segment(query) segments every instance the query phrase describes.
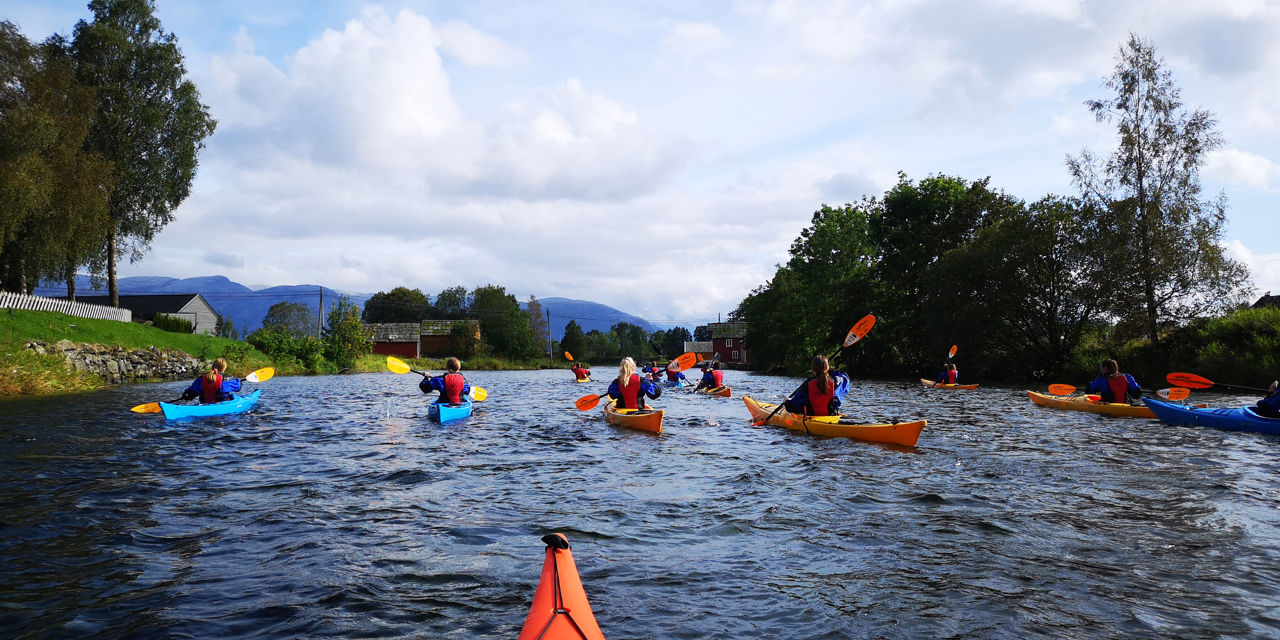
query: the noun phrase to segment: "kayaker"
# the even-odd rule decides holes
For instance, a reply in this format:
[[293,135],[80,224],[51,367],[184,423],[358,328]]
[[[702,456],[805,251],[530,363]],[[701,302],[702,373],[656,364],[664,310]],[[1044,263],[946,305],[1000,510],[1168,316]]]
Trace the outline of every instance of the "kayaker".
[[785,403],[785,407],[790,413],[817,416],[838,415],[841,400],[850,390],[850,379],[847,374],[841,371],[831,371],[827,357],[819,354],[811,361],[811,378]]
[[181,396],[182,400],[190,400],[199,398],[201,403],[216,403],[234,398],[233,393],[241,390],[241,380],[233,378],[224,378],[227,363],[225,358],[219,357],[213,361],[210,371],[195,380],[187,390]]
[[945,366],[943,371],[935,382],[935,386],[946,384],[958,384],[958,371],[954,363],[947,363]]
[[721,363],[717,361],[713,363],[708,363],[703,367],[704,375],[694,390],[709,389],[717,389],[724,386],[724,374]]
[[590,378],[590,370],[582,365],[577,363],[575,363],[571,370],[575,375],[578,380],[585,380]]
[[658,366],[656,361],[651,361],[649,367],[645,370],[650,380],[655,382],[661,380],[661,370]]
[[455,357],[451,357],[446,360],[446,372],[440,376],[425,376],[418,386],[425,395],[436,391],[440,392],[440,400],[449,404],[461,404],[463,396],[470,395],[471,389],[465,378],[460,372],[461,362]]
[[636,374],[636,364],[631,357],[624,357],[620,362],[618,378],[611,383],[607,393],[609,397],[615,400],[617,408],[645,409],[645,396],[655,399],[661,396],[662,389],[652,382]]
[[1118,364],[1113,358],[1100,361],[1100,375],[1088,384],[1087,393],[1095,393],[1101,396],[1101,401],[1109,403],[1129,403],[1140,402],[1141,394],[1141,387],[1131,375],[1119,372]]
[[1280,418],[1280,391],[1280,381],[1273,381],[1268,389],[1268,396],[1258,401],[1254,409],[1255,413],[1265,417],[1276,418]]
[[680,371],[668,368],[666,371],[667,378],[667,382],[673,385],[682,385],[687,379],[686,375]]

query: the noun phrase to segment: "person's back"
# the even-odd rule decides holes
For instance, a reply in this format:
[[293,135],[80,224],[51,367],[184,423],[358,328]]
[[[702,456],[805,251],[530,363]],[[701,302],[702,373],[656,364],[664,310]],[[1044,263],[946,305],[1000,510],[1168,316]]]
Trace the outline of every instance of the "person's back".
[[1141,387],[1131,375],[1119,372],[1118,364],[1113,358],[1101,362],[1099,366],[1100,375],[1088,384],[1087,391],[1099,395],[1102,402],[1113,403],[1135,402],[1141,398]]

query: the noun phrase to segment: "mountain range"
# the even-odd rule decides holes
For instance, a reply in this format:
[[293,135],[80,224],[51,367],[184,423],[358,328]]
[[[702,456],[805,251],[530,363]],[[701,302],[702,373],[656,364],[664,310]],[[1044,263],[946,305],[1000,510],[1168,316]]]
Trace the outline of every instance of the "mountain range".
[[[200,293],[218,314],[231,320],[239,333],[246,334],[260,328],[264,317],[272,306],[281,302],[294,302],[318,311],[322,299],[326,314],[342,297],[361,307],[374,294],[342,292],[318,285],[291,285],[254,289],[221,276],[183,278],[135,276],[118,279],[118,290],[121,295]],[[558,297],[539,299],[544,317],[549,311],[551,337],[557,340],[563,335],[564,328],[572,318],[587,332],[595,330],[606,331],[620,321],[640,326],[650,332],[657,330],[656,326],[644,319],[599,303]],[[107,295],[105,288],[93,289],[89,276],[76,276],[76,295]],[[35,290],[36,295],[52,297],[66,295],[65,285],[43,285]],[[521,303],[521,308],[527,308],[527,303]]]

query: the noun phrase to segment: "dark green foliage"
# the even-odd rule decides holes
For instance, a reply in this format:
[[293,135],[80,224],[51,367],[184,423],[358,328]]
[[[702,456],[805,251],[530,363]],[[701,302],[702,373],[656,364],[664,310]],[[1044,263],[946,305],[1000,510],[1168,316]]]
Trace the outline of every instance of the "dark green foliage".
[[587,351],[587,343],[586,338],[580,326],[575,320],[571,319],[566,325],[564,331],[559,347],[560,350],[569,352],[576,360],[584,360],[592,356]]
[[412,323],[436,317],[436,310],[425,295],[420,290],[397,287],[388,292],[379,292],[370,297],[363,307],[362,318],[365,323]]
[[465,287],[456,286],[442,290],[435,300],[434,309],[436,314],[434,318],[443,319],[461,319],[469,317],[472,305],[472,298]]
[[662,355],[670,359],[675,358],[684,353],[684,343],[693,340],[693,336],[686,327],[676,327],[661,333],[660,343]]
[[264,317],[263,322],[263,329],[278,329],[296,338],[302,338],[306,336],[315,336],[317,332],[317,319],[314,312],[307,306],[299,303],[281,302],[272,306]]
[[514,296],[506,293],[504,288],[492,285],[476,288],[472,293],[471,314],[479,320],[483,340],[494,355],[517,360],[533,358],[539,351],[535,345],[528,314],[522,310]]
[[188,319],[167,314],[157,314],[152,321],[152,325],[157,328],[174,333],[194,333],[194,324]]
[[529,324],[535,349],[539,351],[546,349],[549,344],[549,327],[548,320],[542,307],[538,300],[531,294],[526,307],[526,312],[529,318]]
[[359,356],[372,352],[372,338],[361,323],[359,308],[343,297],[329,312],[323,340],[324,346],[324,357],[334,364],[339,371],[350,370]]
[[481,349],[481,343],[470,322],[454,322],[450,329],[450,347],[459,358],[468,359],[477,356]]

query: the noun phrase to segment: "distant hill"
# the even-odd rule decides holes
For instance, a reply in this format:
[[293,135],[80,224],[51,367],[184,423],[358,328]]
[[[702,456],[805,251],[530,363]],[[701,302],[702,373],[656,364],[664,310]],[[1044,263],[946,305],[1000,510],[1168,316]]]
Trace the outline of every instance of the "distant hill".
[[[642,327],[649,332],[657,331],[657,327],[645,319],[626,313],[605,305],[593,302],[557,297],[538,299],[545,313],[550,310],[550,331],[552,340],[560,340],[563,335],[565,327],[571,319],[576,321],[585,333],[594,330],[607,331],[614,325],[620,322],[625,322]],[[520,307],[525,308],[526,304],[522,302]]]
[[[186,293],[200,293],[218,313],[232,320],[237,331],[246,334],[261,327],[263,318],[271,307],[280,302],[291,302],[304,305],[316,312],[320,308],[321,290],[326,314],[344,296],[361,308],[370,294],[347,294],[315,285],[280,286],[254,290],[220,275],[180,279],[161,277],[122,277],[118,282],[119,294]],[[76,295],[107,295],[106,289],[92,289],[88,276],[77,276]],[[35,295],[50,296],[66,296],[65,285],[37,287]]]
[[[267,311],[278,302],[292,302],[305,305],[314,311],[319,308],[321,287],[316,285],[295,285],[271,287],[255,290],[222,276],[182,278],[140,277],[121,278],[117,284],[121,295],[163,293],[200,293],[218,313],[231,319],[238,332],[248,333],[260,328]],[[570,318],[576,320],[585,333],[594,330],[607,331],[616,323],[625,322],[642,327],[649,332],[656,331],[658,327],[644,319],[595,302],[556,297],[539,299],[544,314],[550,309],[551,339],[559,341]],[[326,313],[343,295],[362,308],[372,294],[342,293],[326,287],[322,289]],[[106,295],[106,289],[92,289],[88,276],[77,276],[76,287],[78,295]],[[65,285],[37,287],[36,296],[66,296]]]

